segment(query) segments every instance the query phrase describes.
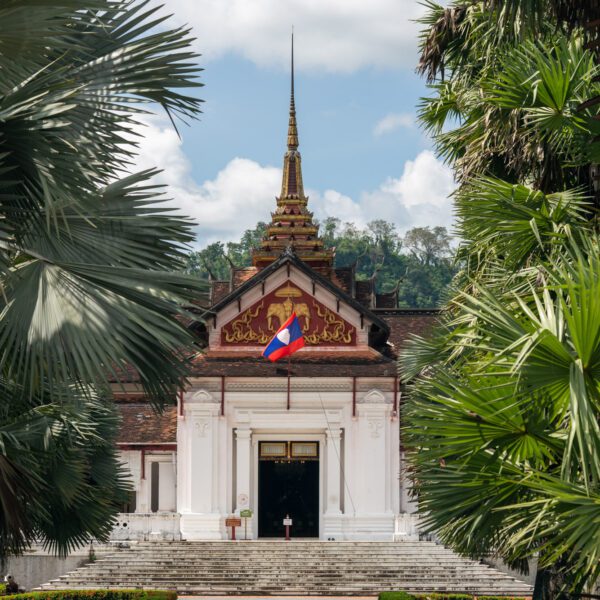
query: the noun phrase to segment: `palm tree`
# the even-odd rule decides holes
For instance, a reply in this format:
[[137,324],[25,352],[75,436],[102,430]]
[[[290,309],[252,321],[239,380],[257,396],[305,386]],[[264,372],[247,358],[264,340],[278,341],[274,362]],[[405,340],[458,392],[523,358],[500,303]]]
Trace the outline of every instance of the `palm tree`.
[[[438,533],[443,541],[461,552],[478,558],[493,551],[515,566],[535,553],[540,553],[540,579],[545,576],[544,567],[553,573],[547,597],[557,599],[557,578],[577,591],[600,575],[600,430],[598,423],[600,399],[600,240],[585,216],[587,200],[574,192],[546,196],[538,191],[486,178],[460,191],[457,201],[459,213],[470,212],[461,222],[461,232],[486,264],[486,278],[474,279],[454,296],[434,340],[421,340],[406,351],[402,361],[404,378],[414,380],[403,414],[407,444],[420,450],[412,455],[414,481],[427,526]],[[539,227],[530,224],[537,217]]]
[[535,598],[554,599],[582,590],[600,577],[600,392],[600,247],[589,164],[599,162],[597,104],[587,101],[600,95],[598,67],[590,36],[578,24],[592,13],[577,11],[579,4],[546,0],[499,1],[492,3],[461,3],[445,9],[432,4],[425,21],[421,70],[432,79],[433,96],[422,101],[421,120],[433,134],[439,151],[455,169],[459,185],[455,196],[461,270],[454,283],[454,295],[432,340],[416,340],[401,360],[401,374],[413,383],[404,407],[405,435],[411,448],[412,475],[426,525],[456,550],[478,558],[493,551],[515,566],[537,553],[540,557]]
[[139,115],[155,107],[164,109],[172,119],[196,117],[201,100],[182,91],[199,85],[189,30],[182,28],[169,29],[165,19],[144,0],[5,0],[0,7],[0,280],[2,292],[0,322],[0,555],[20,551],[36,536],[61,553],[91,537],[105,538],[127,486],[112,448],[117,424],[105,382],[111,377],[135,373],[141,389],[159,409],[185,383],[191,336],[179,320],[183,306],[203,289],[193,278],[179,274],[186,246],[193,238],[192,222],[164,208],[164,191],[152,182],[153,170],[128,175],[127,169],[135,155],[135,132]]

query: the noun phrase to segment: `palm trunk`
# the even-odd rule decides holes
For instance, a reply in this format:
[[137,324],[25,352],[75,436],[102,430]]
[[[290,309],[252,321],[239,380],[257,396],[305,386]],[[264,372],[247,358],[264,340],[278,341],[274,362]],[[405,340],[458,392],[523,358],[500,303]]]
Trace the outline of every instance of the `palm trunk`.
[[570,575],[574,572],[565,558],[561,558],[552,565],[545,567],[538,567],[535,583],[533,596],[533,600],[572,600],[579,597],[579,595],[583,590],[584,584],[579,584],[574,587]]

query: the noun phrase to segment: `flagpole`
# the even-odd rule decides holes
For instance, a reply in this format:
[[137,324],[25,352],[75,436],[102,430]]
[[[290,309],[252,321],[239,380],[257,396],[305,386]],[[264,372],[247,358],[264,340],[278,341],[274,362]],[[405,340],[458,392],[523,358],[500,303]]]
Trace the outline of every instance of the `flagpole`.
[[287,409],[289,412],[291,401],[290,403],[291,381],[291,376],[290,372],[291,362],[291,355],[288,355],[288,359],[287,380]]
[[[291,401],[291,355],[288,355],[287,376],[287,410],[290,411]],[[294,312],[294,304],[293,300],[289,294],[288,299],[291,304],[291,314],[295,313]],[[288,283],[288,289],[289,287],[289,281]]]

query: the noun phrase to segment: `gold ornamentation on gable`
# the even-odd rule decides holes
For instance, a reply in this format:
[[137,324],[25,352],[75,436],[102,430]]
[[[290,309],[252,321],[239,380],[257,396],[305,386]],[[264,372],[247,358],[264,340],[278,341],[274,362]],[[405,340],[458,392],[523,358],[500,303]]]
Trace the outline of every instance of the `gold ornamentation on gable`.
[[326,307],[319,304],[313,300],[313,305],[318,315],[322,320],[323,325],[320,331],[318,329],[315,333],[303,335],[307,344],[318,344],[323,342],[343,344],[351,344],[354,331],[354,328],[341,319],[332,311]]
[[302,291],[296,287],[293,286],[288,283],[288,284],[280,288],[275,292],[275,296],[279,297],[290,298],[296,298],[302,296]]
[[273,337],[268,333],[266,333],[259,328],[256,332],[252,326],[252,322],[260,313],[264,307],[264,303],[262,300],[259,304],[246,310],[237,318],[224,327],[222,333],[225,342],[230,343],[245,343],[254,342],[257,344],[265,344]]
[[249,345],[265,345],[286,320],[295,312],[302,328],[306,345],[322,345],[327,346],[354,345],[356,341],[356,329],[337,314],[300,289],[288,282],[269,294],[228,323],[223,326],[221,336],[222,344]]

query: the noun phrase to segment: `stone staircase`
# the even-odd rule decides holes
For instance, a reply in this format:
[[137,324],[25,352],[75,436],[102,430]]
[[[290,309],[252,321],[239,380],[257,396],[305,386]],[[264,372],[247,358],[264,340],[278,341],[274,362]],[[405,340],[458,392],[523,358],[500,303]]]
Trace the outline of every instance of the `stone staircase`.
[[382,542],[348,542],[259,540],[231,542],[145,542],[131,543],[96,561],[43,585],[40,589],[131,588],[175,589],[180,595],[374,595],[381,591],[403,589],[409,591],[459,591],[483,594],[531,596],[531,587],[484,564],[462,558],[440,545],[424,541]]

